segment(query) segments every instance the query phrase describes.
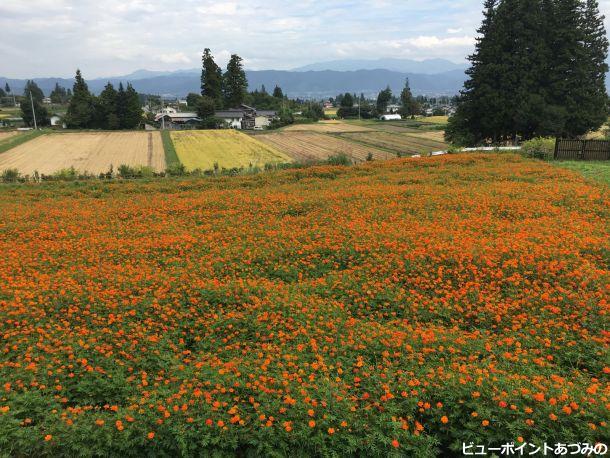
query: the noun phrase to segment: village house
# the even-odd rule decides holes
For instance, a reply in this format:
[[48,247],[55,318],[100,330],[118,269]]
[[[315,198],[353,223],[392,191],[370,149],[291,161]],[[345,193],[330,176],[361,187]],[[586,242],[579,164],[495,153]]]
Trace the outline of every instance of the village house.
[[194,129],[198,127],[201,122],[196,113],[179,113],[172,109],[163,109],[164,113],[157,114],[155,117],[155,121],[161,124],[164,129],[177,130]]
[[254,130],[262,130],[268,127],[277,116],[277,112],[272,110],[256,110],[255,108],[242,104],[239,108],[235,108],[215,112],[215,118],[223,119],[228,127],[233,129]]

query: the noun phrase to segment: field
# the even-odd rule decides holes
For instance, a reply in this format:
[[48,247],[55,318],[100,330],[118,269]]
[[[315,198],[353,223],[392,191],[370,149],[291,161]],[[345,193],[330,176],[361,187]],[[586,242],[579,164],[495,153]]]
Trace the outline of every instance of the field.
[[296,124],[283,129],[284,131],[293,132],[304,132],[331,133],[361,132],[373,130],[370,128],[359,124],[340,121],[320,121],[320,122],[308,124]]
[[384,132],[369,132],[365,133],[350,133],[342,134],[341,138],[347,139],[365,144],[373,147],[386,149],[398,154],[407,155],[431,153],[432,152],[442,150],[446,148],[446,144],[435,139],[434,133],[404,134],[399,134]]
[[0,449],[5,456],[459,456],[463,442],[499,447],[506,443],[548,444],[607,441],[610,386],[609,348],[610,202],[607,187],[581,177],[578,173],[511,154],[467,154],[372,162],[353,167],[316,167],[250,176],[134,182],[57,183],[0,187],[0,278],[4,287],[0,289]]
[[417,118],[418,121],[426,123],[437,124],[446,124],[448,121],[448,116],[431,116],[429,117],[425,117]]
[[108,172],[111,166],[116,170],[120,165],[141,166],[148,166],[157,171],[163,171],[165,167],[164,151],[159,133],[129,132],[106,132],[104,133],[63,133],[42,135],[0,154],[0,171],[8,169],[16,169],[25,175],[31,175],[36,171],[42,174],[50,175],[64,169],[73,167],[80,172],[86,172],[97,174]]
[[370,153],[374,159],[389,159],[396,156],[381,149],[353,142],[334,136],[312,132],[284,131],[286,132],[268,134],[257,136],[259,140],[285,153],[298,162],[312,162],[325,160],[331,157],[340,154],[344,154],[356,162],[361,162],[366,160]]
[[259,141],[254,137],[232,130],[227,130],[211,131],[175,131],[170,134],[175,147],[178,157],[187,170],[212,170],[217,163],[219,168],[263,167],[267,164],[273,164],[286,163],[292,161],[289,157],[281,152]]
[[0,142],[2,142],[9,139],[10,138],[18,135],[20,133],[16,131],[8,131],[6,132],[0,131]]

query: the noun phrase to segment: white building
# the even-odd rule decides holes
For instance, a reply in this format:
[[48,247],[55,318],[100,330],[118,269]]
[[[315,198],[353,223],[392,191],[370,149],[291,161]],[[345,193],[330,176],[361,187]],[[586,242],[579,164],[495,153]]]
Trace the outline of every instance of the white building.
[[382,115],[379,119],[383,121],[400,120],[403,118],[398,114],[385,114],[387,115]]

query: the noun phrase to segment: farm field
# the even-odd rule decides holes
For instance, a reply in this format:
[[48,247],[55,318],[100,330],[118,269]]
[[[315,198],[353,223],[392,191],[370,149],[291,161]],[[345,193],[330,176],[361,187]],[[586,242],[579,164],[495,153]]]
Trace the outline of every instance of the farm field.
[[316,123],[302,124],[297,124],[284,128],[283,131],[290,132],[305,132],[328,133],[362,132],[371,131],[372,129],[361,124],[342,121],[336,121],[333,120],[329,121],[320,121]]
[[141,182],[54,183],[0,186],[0,278],[5,287],[0,290],[0,450],[8,456],[94,456],[324,456],[350,449],[352,456],[459,456],[463,442],[499,447],[508,442],[540,444],[573,443],[608,441],[608,354],[610,202],[606,186],[582,178],[578,173],[511,154],[466,154],[372,162],[353,167],[315,167],[264,175]]
[[8,131],[6,132],[0,131],[0,142],[2,142],[9,139],[10,138],[19,135],[19,132],[17,131]]
[[344,154],[351,158],[354,162],[361,162],[366,160],[370,153],[374,159],[389,159],[396,156],[381,149],[353,142],[331,135],[326,135],[314,132],[284,131],[279,133],[274,133],[256,136],[259,140],[285,153],[291,157],[297,162],[312,162],[325,160],[331,157],[340,154]]
[[349,133],[341,134],[341,138],[359,142],[374,147],[387,149],[398,154],[423,154],[444,149],[448,146],[443,142],[437,141],[435,137],[429,138],[428,133],[421,133],[417,135],[409,134],[402,134],[383,132],[368,132],[366,133]]
[[177,131],[171,132],[171,137],[180,161],[189,170],[199,169],[204,170],[212,170],[217,163],[220,168],[230,169],[234,168],[263,167],[267,164],[278,164],[292,162],[289,156],[258,140],[259,136],[253,137],[234,130],[209,130],[205,131]]
[[417,118],[417,120],[424,123],[437,124],[446,124],[448,121],[449,117],[447,116],[432,116],[428,117],[425,117]]
[[164,152],[159,133],[131,132],[102,132],[98,133],[63,133],[42,135],[0,154],[0,170],[17,169],[24,175],[31,175],[36,171],[41,174],[50,175],[64,169],[73,167],[80,172],[86,172],[97,174],[108,172],[111,166],[116,170],[120,165],[141,166],[148,166],[157,171],[165,171],[165,161]]

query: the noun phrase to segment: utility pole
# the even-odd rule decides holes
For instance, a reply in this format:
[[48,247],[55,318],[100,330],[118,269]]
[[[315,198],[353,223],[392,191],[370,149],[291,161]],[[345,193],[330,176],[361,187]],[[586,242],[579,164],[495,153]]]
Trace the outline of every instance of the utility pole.
[[33,115],[34,125],[34,129],[37,130],[37,122],[35,110],[33,100],[32,91],[30,88],[30,94],[29,92],[30,98],[32,111]]

